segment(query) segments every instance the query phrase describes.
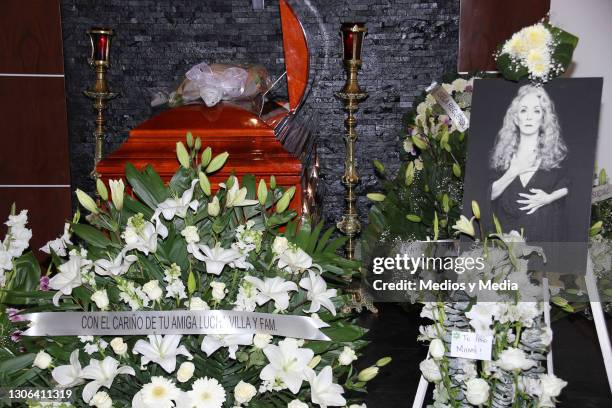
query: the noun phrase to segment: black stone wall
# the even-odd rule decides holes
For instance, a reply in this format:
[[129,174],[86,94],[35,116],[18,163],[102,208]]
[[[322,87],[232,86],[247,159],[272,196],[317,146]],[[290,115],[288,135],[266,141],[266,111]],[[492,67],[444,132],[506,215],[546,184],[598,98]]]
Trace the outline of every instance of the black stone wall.
[[[73,187],[93,191],[93,184],[88,178],[93,160],[93,113],[88,100],[81,92],[93,82],[93,73],[85,63],[90,48],[85,31],[92,26],[110,26],[116,29],[112,50],[112,66],[108,77],[111,88],[121,92],[121,98],[113,101],[106,115],[108,125],[105,152],[114,151],[127,137],[128,131],[156,112],[150,107],[151,91],[157,88],[177,86],[190,66],[200,62],[262,62],[275,78],[284,71],[279,15],[277,0],[265,0],[265,10],[252,10],[251,0],[61,0]],[[455,70],[458,45],[459,0],[293,0],[293,4],[305,26],[313,53],[312,69],[315,79],[309,99],[310,106],[319,111],[319,150],[325,194],[323,213],[328,222],[338,219],[344,210],[344,186],[339,182],[343,171],[344,145],[342,139],[344,114],[341,103],[332,96],[345,82],[340,55],[341,46],[338,31],[341,21],[366,21],[369,32],[364,45],[360,84],[371,94],[358,113],[357,159],[361,182],[357,190],[359,212],[364,222],[367,215],[366,193],[377,189],[372,160],[378,158],[391,172],[397,168],[402,115],[424,88],[444,73]]]

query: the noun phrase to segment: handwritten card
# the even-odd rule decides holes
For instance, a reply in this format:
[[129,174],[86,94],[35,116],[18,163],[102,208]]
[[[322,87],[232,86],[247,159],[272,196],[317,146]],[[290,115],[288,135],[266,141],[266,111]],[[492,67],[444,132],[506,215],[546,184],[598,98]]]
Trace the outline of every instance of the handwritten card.
[[451,338],[451,344],[450,355],[454,357],[483,360],[491,361],[491,356],[493,339],[493,335],[483,335],[471,332],[456,331],[452,331]]

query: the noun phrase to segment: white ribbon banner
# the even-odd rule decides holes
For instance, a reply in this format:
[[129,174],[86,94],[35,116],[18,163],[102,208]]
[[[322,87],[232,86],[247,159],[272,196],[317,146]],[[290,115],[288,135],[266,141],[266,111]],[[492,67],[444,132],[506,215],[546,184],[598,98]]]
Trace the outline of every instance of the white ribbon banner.
[[139,335],[164,334],[210,334],[219,335],[257,333],[311,340],[331,341],[319,328],[329,327],[325,322],[305,316],[299,316],[226,310],[209,310],[205,311],[185,310],[183,311],[137,311],[115,312],[47,312],[23,314],[24,319],[31,321],[30,326],[22,335],[29,336]]
[[442,86],[435,82],[433,82],[426,90],[426,92],[430,93],[444,110],[450,118],[456,127],[461,132],[466,131],[469,127],[469,120],[455,101]]
[[592,203],[594,203],[612,198],[612,185],[610,184],[606,184],[604,185],[598,186],[593,188],[592,193]]

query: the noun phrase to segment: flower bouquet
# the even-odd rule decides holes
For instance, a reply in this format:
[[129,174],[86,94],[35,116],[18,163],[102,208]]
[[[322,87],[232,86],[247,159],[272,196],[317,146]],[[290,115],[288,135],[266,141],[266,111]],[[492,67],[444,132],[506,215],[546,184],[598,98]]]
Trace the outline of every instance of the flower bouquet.
[[[445,239],[453,236],[452,226],[461,214],[461,202],[463,194],[463,170],[465,166],[465,155],[467,139],[467,131],[463,132],[459,130],[439,103],[429,93],[414,102],[414,108],[405,115],[402,152],[404,160],[396,177],[389,179],[382,164],[375,162],[378,173],[382,180],[383,193],[372,193],[367,196],[374,202],[369,215],[369,225],[365,232],[364,244],[370,241],[375,243],[380,239],[389,243],[399,239],[423,239],[428,236],[434,239]],[[455,100],[465,116],[469,118],[474,78],[457,78],[440,86]],[[439,226],[437,236],[433,233],[434,225]]]
[[[484,237],[483,244],[459,256],[485,259],[485,267],[482,271],[475,270],[458,276],[458,281],[472,282],[483,280],[500,282],[507,279],[518,284],[520,292],[499,292],[496,301],[479,300],[479,293],[454,292],[451,296],[452,302],[426,302],[421,312],[421,317],[431,320],[432,324],[421,326],[419,340],[429,343],[428,356],[420,365],[421,372],[426,380],[435,384],[432,407],[554,407],[561,392],[567,383],[546,370],[546,361],[553,335],[544,318],[545,303],[535,299],[544,292],[541,286],[534,284],[528,271],[528,260],[531,255],[545,256],[540,248],[528,245],[520,234],[514,231],[504,235],[496,222],[497,232]],[[490,337],[492,346],[490,359],[479,360],[454,356],[451,352],[454,338],[466,333],[474,333],[482,338]],[[473,203],[474,217],[468,220],[463,214],[454,227],[458,232],[474,238],[476,234],[473,222],[480,219],[478,205]]]
[[[267,182],[246,175],[241,182],[233,175],[213,195],[208,175],[219,170],[227,158],[227,152],[212,157],[210,148],[202,150],[200,141],[188,134],[186,146],[177,142],[177,156],[181,166],[166,187],[150,166],[140,171],[128,164],[125,175],[134,196],[126,195],[123,180],[110,180],[110,195],[105,184],[98,181],[99,203],[77,189],[78,200],[89,213],[83,223],[78,212],[63,236],[45,246],[53,257],[42,286],[38,287],[39,276],[27,276],[37,287],[15,284],[20,278],[21,271],[13,267],[13,280],[2,289],[4,300],[0,307],[13,306],[9,319],[13,329],[24,331],[0,349],[0,377],[4,387],[52,388],[71,392],[72,398],[61,404],[72,407],[191,407],[206,408],[237,407],[286,407],[293,408],[345,406],[358,400],[346,395],[344,390],[363,391],[366,385],[390,359],[382,359],[374,366],[357,373],[351,366],[366,343],[362,338],[366,330],[356,325],[352,316],[340,310],[349,298],[342,290],[359,265],[335,254],[345,239],[332,237],[334,231],[291,222],[296,213],[287,209],[295,189],[278,188],[273,177]],[[70,331],[73,325],[105,320],[121,334],[96,334],[104,325],[78,336]],[[142,332],[139,322],[157,319],[157,332]],[[282,334],[304,332],[308,325],[312,330],[302,338]],[[203,329],[188,325],[196,319],[206,322]],[[42,402],[30,401],[29,406],[46,406]],[[73,321],[71,313],[78,313],[78,322]]]
[[523,79],[528,79],[538,82],[545,82],[562,74],[571,63],[573,52],[578,42],[577,37],[546,22],[542,22],[531,26],[526,27],[512,35],[512,37],[500,45],[495,56],[499,70],[506,79],[517,81]]

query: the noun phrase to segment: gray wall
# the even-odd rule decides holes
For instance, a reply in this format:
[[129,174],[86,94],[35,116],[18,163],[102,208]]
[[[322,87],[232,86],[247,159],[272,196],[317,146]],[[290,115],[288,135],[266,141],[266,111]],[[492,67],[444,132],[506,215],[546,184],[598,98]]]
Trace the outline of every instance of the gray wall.
[[[93,114],[88,100],[81,92],[93,82],[93,74],[86,62],[89,46],[85,31],[92,26],[110,26],[116,30],[112,51],[112,67],[108,75],[111,88],[122,93],[121,98],[113,101],[106,115],[108,123],[105,153],[114,150],[127,138],[128,131],[156,112],[149,106],[151,89],[179,84],[188,67],[199,62],[262,62],[275,77],[284,71],[278,6],[277,1],[267,0],[265,10],[253,11],[250,0],[105,0],[61,0],[71,153],[71,168],[73,187],[93,191],[93,183],[87,178],[93,159]],[[340,56],[339,24],[348,21],[365,21],[369,31],[364,46],[360,83],[371,95],[358,112],[358,133],[357,156],[361,182],[358,189],[360,217],[365,221],[367,210],[365,194],[377,188],[371,161],[377,157],[393,172],[397,167],[402,116],[422,89],[446,72],[455,70],[458,44],[459,0],[295,0],[292,1],[306,28],[314,55],[313,72],[316,78],[309,102],[320,114],[319,150],[325,193],[323,212],[328,221],[336,221],[344,210],[344,188],[339,180],[343,172],[344,145],[342,139],[344,114],[333,93],[343,87],[344,77]]]

